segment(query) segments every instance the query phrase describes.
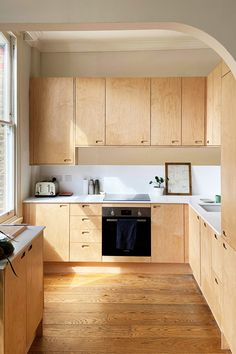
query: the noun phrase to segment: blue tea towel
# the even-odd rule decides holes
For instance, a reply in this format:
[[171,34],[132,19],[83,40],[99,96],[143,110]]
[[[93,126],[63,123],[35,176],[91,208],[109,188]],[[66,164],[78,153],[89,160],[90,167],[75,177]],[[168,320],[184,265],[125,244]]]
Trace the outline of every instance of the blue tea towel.
[[117,224],[116,244],[116,248],[122,250],[129,251],[133,251],[133,250],[135,246],[137,229],[137,221],[133,219],[118,219]]

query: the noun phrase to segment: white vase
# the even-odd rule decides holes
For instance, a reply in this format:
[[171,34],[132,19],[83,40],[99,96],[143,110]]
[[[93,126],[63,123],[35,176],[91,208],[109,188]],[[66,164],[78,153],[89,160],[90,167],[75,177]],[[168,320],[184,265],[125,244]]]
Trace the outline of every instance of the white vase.
[[153,190],[153,195],[156,196],[162,196],[164,193],[164,187],[154,187]]

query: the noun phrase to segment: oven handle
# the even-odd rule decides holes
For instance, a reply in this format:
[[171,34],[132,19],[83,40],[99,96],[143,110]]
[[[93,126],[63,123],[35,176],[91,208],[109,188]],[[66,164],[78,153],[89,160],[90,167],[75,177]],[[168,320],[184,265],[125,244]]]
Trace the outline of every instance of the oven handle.
[[[119,220],[117,219],[106,219],[107,222],[116,222]],[[144,219],[138,219],[135,221],[140,222],[145,222],[148,220]]]

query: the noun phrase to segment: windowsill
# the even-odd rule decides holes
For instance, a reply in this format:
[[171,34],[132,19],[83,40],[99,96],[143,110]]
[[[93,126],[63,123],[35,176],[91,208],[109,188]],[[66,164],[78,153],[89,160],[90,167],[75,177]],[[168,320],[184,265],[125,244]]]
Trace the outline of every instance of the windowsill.
[[5,224],[13,224],[11,225],[17,224],[21,224],[23,221],[23,217],[14,216],[10,218],[0,223],[0,224],[4,225]]

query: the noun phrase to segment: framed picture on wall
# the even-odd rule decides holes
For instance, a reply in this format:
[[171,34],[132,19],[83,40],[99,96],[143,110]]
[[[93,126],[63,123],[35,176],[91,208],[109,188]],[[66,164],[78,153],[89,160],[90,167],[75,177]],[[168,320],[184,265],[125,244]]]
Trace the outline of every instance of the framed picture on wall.
[[169,195],[192,195],[192,191],[191,170],[191,163],[178,163],[166,162],[165,165],[166,188],[166,194]]

